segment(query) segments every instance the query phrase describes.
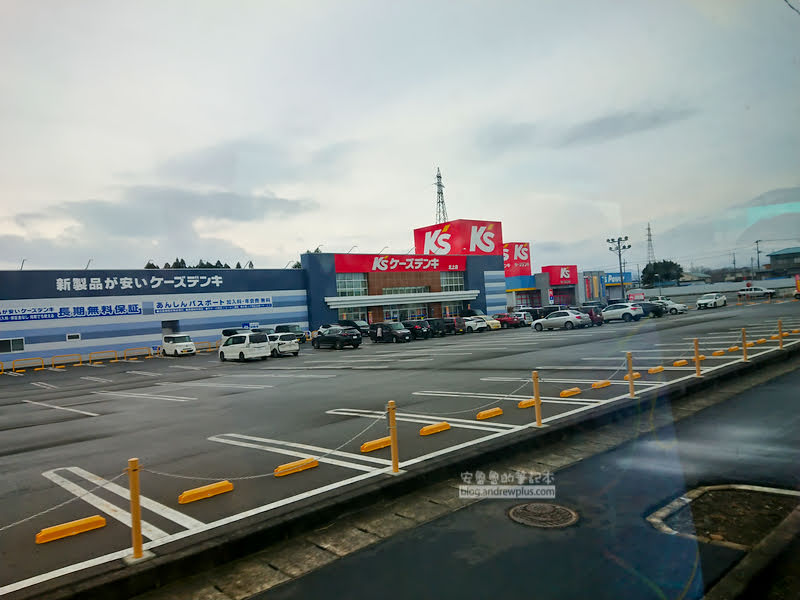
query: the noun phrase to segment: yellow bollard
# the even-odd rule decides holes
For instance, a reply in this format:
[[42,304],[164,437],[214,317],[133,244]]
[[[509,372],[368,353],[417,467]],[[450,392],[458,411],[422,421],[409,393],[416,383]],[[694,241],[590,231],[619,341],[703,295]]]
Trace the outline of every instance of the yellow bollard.
[[782,321],[780,318],[778,321],[778,327],[779,345],[779,349],[783,349],[783,336],[784,338],[782,327]]
[[694,338],[693,342],[694,346],[694,360],[696,368],[696,377],[701,377],[701,362],[699,350],[699,343],[698,338]]
[[743,327],[741,331],[742,335],[742,344],[743,358],[743,362],[748,362],[747,355],[747,348],[746,331]]
[[533,386],[535,405],[535,413],[536,423],[538,427],[542,427],[541,401],[540,396],[538,371],[533,371],[532,374]]
[[396,420],[396,406],[395,401],[390,400],[387,405],[388,420],[389,424],[392,467],[392,473],[399,473],[399,463],[398,446]]
[[629,391],[629,397],[634,399],[635,395],[634,377],[633,370],[632,355],[631,351],[626,353],[628,371]]
[[132,542],[133,558],[136,559],[142,558],[143,554],[142,544],[141,521],[140,495],[139,476],[139,465],[138,458],[131,458],[128,462],[129,485],[131,513],[131,524]]

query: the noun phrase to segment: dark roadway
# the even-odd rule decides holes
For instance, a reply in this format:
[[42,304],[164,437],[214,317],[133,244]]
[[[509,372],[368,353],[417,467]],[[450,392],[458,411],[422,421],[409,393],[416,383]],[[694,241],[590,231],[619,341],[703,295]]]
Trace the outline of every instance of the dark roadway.
[[[125,498],[107,487],[41,515],[37,514],[65,502],[122,473],[129,457],[139,457],[145,468],[188,478],[142,473],[142,495],[151,502],[142,515],[149,526],[145,540],[157,554],[171,553],[196,539],[214,537],[263,518],[313,505],[319,497],[387,478],[388,449],[361,456],[359,444],[387,434],[384,421],[342,410],[382,411],[389,399],[398,402],[401,468],[410,470],[436,453],[453,453],[484,438],[529,429],[534,411],[515,408],[518,400],[531,396],[530,370],[541,371],[544,424],[551,425],[568,414],[580,414],[625,397],[627,385],[621,381],[625,350],[634,352],[635,367],[644,374],[636,389],[647,390],[693,374],[692,368],[669,369],[676,358],[691,358],[691,337],[700,336],[705,369],[738,361],[740,352],[713,358],[710,351],[736,344],[741,326],[748,326],[751,338],[767,340],[749,350],[754,354],[772,351],[778,342],[769,339],[781,317],[787,330],[800,327],[800,302],[787,302],[724,308],[629,324],[616,323],[586,330],[543,332],[506,330],[395,345],[367,343],[358,350],[313,350],[305,344],[300,356],[247,363],[219,362],[213,354],[38,371],[0,377],[0,560],[0,595],[33,596],[42,583],[73,578],[91,566],[100,571],[129,552],[130,536]],[[107,527],[49,544],[35,545],[32,540],[39,529],[95,514],[107,517]],[[236,491],[201,502],[178,506],[177,494],[219,478],[261,477],[235,481]],[[277,465],[310,455],[321,456],[319,468],[278,480],[268,476]],[[451,420],[452,430],[423,438],[417,433],[421,423],[444,419]],[[478,409],[494,405],[504,407],[505,414],[487,423],[473,420]],[[580,396],[560,400],[558,391],[577,385],[584,390]],[[614,385],[600,390],[588,389],[592,380],[612,378]],[[668,365],[665,372],[650,376],[647,366]],[[785,339],[794,345],[800,337],[796,333]],[[125,476],[115,482],[127,488]],[[372,422],[374,426],[351,441]]]
[[736,483],[800,490],[800,371],[796,370],[668,427],[556,473],[557,501],[579,512],[581,520],[570,528],[550,531],[525,527],[510,520],[506,511],[520,501],[485,500],[335,562],[308,575],[254,597],[259,600],[334,598],[513,598],[534,597],[544,599],[585,598],[602,599],[701,598],[707,588],[743,556],[744,552],[661,533],[644,520],[648,514],[697,486]]

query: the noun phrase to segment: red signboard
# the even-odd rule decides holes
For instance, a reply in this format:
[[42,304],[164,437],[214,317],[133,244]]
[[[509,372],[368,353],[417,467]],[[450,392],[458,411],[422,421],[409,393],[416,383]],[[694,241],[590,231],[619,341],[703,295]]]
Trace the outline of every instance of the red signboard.
[[447,257],[411,255],[378,255],[356,254],[335,254],[335,272],[340,273],[400,272],[427,272],[450,271],[466,271],[466,257],[462,256]]
[[508,242],[503,245],[504,267],[506,277],[527,275],[531,275],[531,267],[530,244],[526,242]]
[[416,229],[414,231],[415,250],[417,254],[430,255],[498,255],[502,253],[503,246],[502,237],[502,227],[500,222],[465,220],[456,220],[448,222]]
[[542,267],[542,272],[550,275],[550,285],[573,285],[578,283],[578,274],[576,265],[555,265],[551,266],[546,266]]

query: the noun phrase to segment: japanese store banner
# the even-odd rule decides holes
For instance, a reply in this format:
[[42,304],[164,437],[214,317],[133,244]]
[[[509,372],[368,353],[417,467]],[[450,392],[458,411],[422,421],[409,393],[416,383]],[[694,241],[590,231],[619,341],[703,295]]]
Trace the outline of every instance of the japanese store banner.
[[542,272],[550,275],[550,285],[573,285],[578,283],[578,278],[577,265],[554,265],[542,267]]
[[504,267],[506,277],[528,275],[532,275],[531,268],[530,244],[526,242],[508,242],[503,245]]
[[415,250],[416,254],[431,255],[498,255],[503,252],[502,227],[500,222],[465,220],[456,220],[449,222],[416,229],[414,231]]
[[439,257],[412,255],[377,255],[355,254],[338,254],[334,256],[335,264],[335,272],[340,273],[400,272],[427,272],[450,271],[466,271],[466,258],[462,256],[450,257]]

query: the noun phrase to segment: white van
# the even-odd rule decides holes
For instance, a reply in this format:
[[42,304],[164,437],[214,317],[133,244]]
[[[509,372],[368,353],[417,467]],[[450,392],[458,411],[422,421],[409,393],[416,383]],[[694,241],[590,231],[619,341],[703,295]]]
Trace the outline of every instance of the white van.
[[269,354],[269,342],[266,334],[260,333],[243,333],[229,336],[220,347],[219,357],[222,362],[229,359],[242,361],[250,359],[257,359],[266,360]]
[[283,354],[292,354],[297,357],[299,353],[299,343],[295,334],[293,333],[275,333],[268,336],[269,340],[270,350],[273,357],[277,357]]
[[171,355],[176,356],[187,354],[193,355],[196,354],[196,347],[190,336],[185,334],[173,334],[171,335],[164,335],[162,338],[161,352],[163,356]]

